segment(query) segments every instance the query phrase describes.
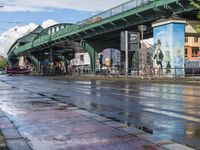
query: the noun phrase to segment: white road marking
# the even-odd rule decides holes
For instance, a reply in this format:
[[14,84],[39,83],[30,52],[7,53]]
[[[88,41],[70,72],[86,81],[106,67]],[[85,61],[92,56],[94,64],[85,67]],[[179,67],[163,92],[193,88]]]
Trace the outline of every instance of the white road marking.
[[146,97],[141,96],[137,96],[125,94],[121,93],[123,94],[117,93],[112,92],[111,94],[114,95],[120,96],[124,96],[134,98],[145,99]]
[[200,122],[200,118],[197,118],[192,116],[184,115],[172,112],[165,111],[153,109],[147,109],[149,108],[145,109],[142,109],[145,111],[152,112],[160,114],[169,116],[174,117],[181,119],[192,121],[196,122]]

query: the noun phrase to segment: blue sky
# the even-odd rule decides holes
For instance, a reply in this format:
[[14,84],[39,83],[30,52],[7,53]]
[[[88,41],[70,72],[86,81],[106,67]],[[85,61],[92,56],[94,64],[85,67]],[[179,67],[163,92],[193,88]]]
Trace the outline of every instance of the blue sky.
[[82,11],[69,9],[61,9],[63,10],[57,9],[55,9],[49,12],[47,11],[35,12],[0,12],[0,33],[16,25],[18,25],[22,26],[30,23],[31,22],[37,24],[41,24],[44,20],[51,19],[55,20],[56,22],[60,22],[60,23],[64,22],[71,23],[75,23],[78,21],[88,18],[93,15],[93,12],[86,11]]
[[53,0],[1,0],[0,5],[3,5],[4,7],[0,9],[0,33],[1,33],[16,25],[20,26],[28,24],[31,22],[36,24],[40,24],[44,21],[48,19],[52,19],[59,23],[62,22],[75,23],[82,20],[86,19],[95,14],[121,4],[128,1],[129,0],[109,0],[109,4],[107,0]]

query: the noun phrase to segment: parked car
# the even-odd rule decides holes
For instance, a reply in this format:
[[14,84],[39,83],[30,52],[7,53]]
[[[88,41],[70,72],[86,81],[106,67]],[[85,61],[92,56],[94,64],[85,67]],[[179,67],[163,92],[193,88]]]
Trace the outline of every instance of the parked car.
[[13,66],[9,65],[11,66],[7,66],[6,71],[6,73],[10,75],[15,74],[23,74],[28,75],[30,72],[28,68],[17,66]]

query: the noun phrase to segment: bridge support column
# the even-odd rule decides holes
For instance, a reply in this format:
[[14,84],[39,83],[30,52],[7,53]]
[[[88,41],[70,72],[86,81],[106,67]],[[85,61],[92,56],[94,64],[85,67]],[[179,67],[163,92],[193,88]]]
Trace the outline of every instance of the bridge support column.
[[40,68],[39,64],[39,60],[37,58],[30,54],[31,55],[27,55],[28,58],[30,59],[32,63],[35,67],[35,70],[38,74],[40,69],[38,68]]
[[96,47],[95,46],[95,42],[91,41],[85,41],[81,42],[82,45],[81,46],[89,53],[91,65],[91,70],[93,73],[94,74],[95,74],[96,68],[96,63],[97,51],[98,51]]
[[91,41],[93,40],[84,40],[82,41],[81,42],[81,46],[89,53],[91,62],[91,69],[94,74],[95,74],[96,68],[96,62],[98,53],[107,48],[111,48],[118,49],[119,51],[120,47],[120,42],[118,41],[97,40]]
[[154,56],[155,60],[155,67],[156,67],[158,71],[157,72],[158,76],[163,75],[163,73],[170,77],[171,76],[183,76],[185,75],[184,68],[184,64],[185,56],[184,58],[185,53],[184,50],[185,30],[185,25],[186,21],[184,20],[169,19],[167,20],[159,21],[155,22],[152,24],[153,28],[154,40],[154,45],[156,45],[155,54]]

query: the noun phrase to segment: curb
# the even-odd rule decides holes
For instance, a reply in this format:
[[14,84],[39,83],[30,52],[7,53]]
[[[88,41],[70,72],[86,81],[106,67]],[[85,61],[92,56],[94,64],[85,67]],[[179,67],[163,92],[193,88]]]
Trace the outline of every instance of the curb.
[[90,80],[94,80],[111,81],[120,81],[118,82],[128,81],[132,83],[138,82],[145,83],[160,83],[171,84],[175,84],[196,85],[200,85],[200,77],[199,79],[191,78],[167,78],[157,79],[153,79],[143,78],[145,79],[130,77],[126,78],[124,77],[120,77],[114,78],[110,77],[94,76],[73,76],[75,77],[64,76],[60,77],[62,76],[55,77],[57,76],[53,76],[49,77],[46,77],[53,80],[62,80],[60,81],[69,80],[86,80],[84,81]]
[[112,120],[108,118],[95,114],[85,110],[80,109],[77,107],[72,106],[65,103],[56,101],[55,105],[56,104],[59,106],[64,107],[67,109],[80,114],[97,121],[109,126],[110,126],[119,130],[127,133],[134,136],[147,141],[152,142],[152,143],[160,146],[169,150],[196,150],[192,148],[182,144],[177,143],[174,141],[167,140],[163,139],[161,139],[157,137],[145,132],[134,127],[130,127],[122,123],[115,121]]
[[[2,133],[5,143],[3,143],[4,145],[0,145],[0,149],[3,150],[32,150],[31,146],[30,146],[26,140],[19,132],[14,125],[10,120],[3,112],[0,108],[0,133]],[[1,144],[1,141],[0,143]]]

